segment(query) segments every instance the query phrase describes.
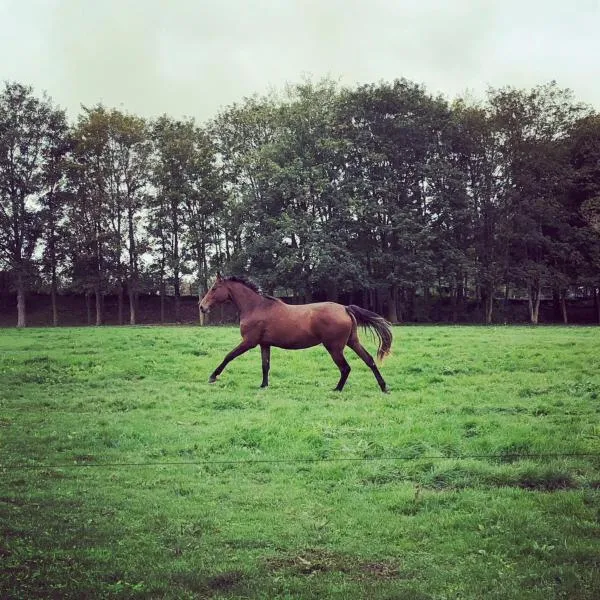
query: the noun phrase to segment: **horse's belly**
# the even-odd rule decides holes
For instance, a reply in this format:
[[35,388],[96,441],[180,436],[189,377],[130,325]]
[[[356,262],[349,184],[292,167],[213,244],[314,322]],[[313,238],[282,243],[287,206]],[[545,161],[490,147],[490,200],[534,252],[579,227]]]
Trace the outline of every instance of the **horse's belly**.
[[301,349],[311,347],[319,344],[323,341],[311,331],[303,327],[296,326],[288,328],[284,331],[271,331],[267,330],[263,336],[263,343],[278,347],[285,349]]
[[271,345],[277,347],[290,350],[303,349],[318,345],[322,342],[316,338],[304,338],[302,339],[296,339],[282,340],[280,339],[276,342],[267,342]]

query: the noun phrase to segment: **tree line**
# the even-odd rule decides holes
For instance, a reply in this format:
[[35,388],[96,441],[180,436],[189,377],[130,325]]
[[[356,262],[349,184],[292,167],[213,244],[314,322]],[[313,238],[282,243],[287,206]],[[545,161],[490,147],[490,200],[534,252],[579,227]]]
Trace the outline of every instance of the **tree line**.
[[17,299],[17,325],[25,327],[27,291],[47,291],[52,297],[54,323],[58,324],[57,295],[72,290],[94,299],[97,325],[102,323],[103,296],[117,294],[120,322],[135,323],[139,293],[159,293],[162,307],[167,293],[174,293],[176,310],[182,282],[188,280],[203,294],[216,270],[252,277],[267,292],[307,302],[319,297],[334,300],[349,295],[395,322],[415,319],[429,302],[444,302],[456,322],[462,320],[469,305],[478,305],[484,322],[493,323],[499,299],[519,296],[527,299],[530,322],[538,322],[541,296],[551,293],[568,321],[566,298],[573,292],[593,295],[600,320],[600,114],[575,100],[571,92],[551,83],[526,90],[512,88],[490,89],[484,99],[435,97],[422,86],[404,79],[344,88],[329,80],[300,83],[268,96],[248,98],[224,109],[206,124],[165,115],[152,120],[100,105],[83,108],[74,123],[45,95],[37,95],[30,86],[7,82],[0,93],[0,270],[7,274]]

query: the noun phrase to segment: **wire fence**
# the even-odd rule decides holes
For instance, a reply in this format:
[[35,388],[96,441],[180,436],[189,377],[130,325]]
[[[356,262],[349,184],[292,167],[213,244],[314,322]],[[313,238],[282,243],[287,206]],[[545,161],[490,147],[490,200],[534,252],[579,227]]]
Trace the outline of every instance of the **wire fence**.
[[271,459],[215,459],[180,461],[105,462],[95,462],[86,460],[76,459],[71,462],[57,463],[34,463],[0,464],[0,470],[33,470],[56,469],[98,468],[140,468],[144,467],[228,465],[279,464],[333,463],[338,462],[358,462],[434,461],[487,460],[515,461],[531,459],[542,460],[562,458],[600,458],[600,453],[589,452],[583,453],[572,453],[504,453],[449,455],[417,455],[354,457],[277,458]]

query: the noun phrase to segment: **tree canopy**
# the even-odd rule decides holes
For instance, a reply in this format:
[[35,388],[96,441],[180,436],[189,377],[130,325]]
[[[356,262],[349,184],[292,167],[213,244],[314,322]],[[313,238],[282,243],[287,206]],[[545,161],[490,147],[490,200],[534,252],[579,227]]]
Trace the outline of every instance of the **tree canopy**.
[[95,298],[97,324],[102,323],[102,299],[107,293],[119,296],[119,322],[125,321],[124,297],[129,298],[129,323],[136,323],[137,296],[142,292],[180,295],[183,279],[202,294],[216,270],[252,277],[267,293],[289,296],[298,300],[351,298],[384,314],[390,320],[463,319],[472,305],[483,322],[494,322],[501,298],[526,297],[530,321],[538,322],[541,296],[553,295],[567,321],[566,298],[574,293],[600,296],[600,115],[553,82],[526,91],[509,87],[489,90],[484,100],[448,99],[430,94],[423,86],[403,79],[344,88],[329,80],[291,85],[279,93],[249,98],[225,108],[207,124],[165,116],[149,121],[127,112],[98,105],[84,108],[74,124],[68,125],[64,112],[26,86],[7,82],[0,94],[0,270],[7,272],[19,299],[18,325],[25,325],[26,290],[77,291]]

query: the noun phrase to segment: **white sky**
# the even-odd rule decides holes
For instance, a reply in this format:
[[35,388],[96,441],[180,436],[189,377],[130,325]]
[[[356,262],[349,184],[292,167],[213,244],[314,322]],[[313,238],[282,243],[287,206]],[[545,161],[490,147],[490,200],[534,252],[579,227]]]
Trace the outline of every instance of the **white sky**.
[[0,0],[0,81],[9,80],[32,85],[37,93],[45,91],[74,118],[81,104],[92,105],[99,102],[147,117],[166,113],[174,117],[193,116],[202,122],[212,117],[225,106],[253,94],[282,89],[286,82],[298,82],[307,74],[315,79],[328,75],[349,85],[404,77],[425,85],[430,92],[452,97],[466,92],[482,98],[488,86],[512,85],[523,89],[555,79],[561,87],[571,87],[577,99],[600,109],[600,0],[139,0]]

